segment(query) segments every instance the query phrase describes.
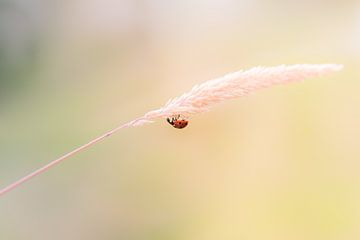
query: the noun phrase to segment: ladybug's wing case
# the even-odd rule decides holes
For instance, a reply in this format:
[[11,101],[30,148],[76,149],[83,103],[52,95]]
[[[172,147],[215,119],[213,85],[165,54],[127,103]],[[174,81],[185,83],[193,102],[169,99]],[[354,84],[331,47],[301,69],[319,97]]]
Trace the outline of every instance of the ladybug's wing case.
[[182,123],[182,128],[184,128],[188,125],[188,121],[183,120]]
[[180,121],[175,121],[173,126],[176,128],[180,129],[185,128],[188,124],[188,122],[184,120],[178,120]]

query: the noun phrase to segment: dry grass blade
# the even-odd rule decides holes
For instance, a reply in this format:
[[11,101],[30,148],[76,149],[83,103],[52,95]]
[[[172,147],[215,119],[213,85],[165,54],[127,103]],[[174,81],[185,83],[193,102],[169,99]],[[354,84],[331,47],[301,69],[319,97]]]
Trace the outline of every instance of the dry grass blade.
[[201,84],[195,86],[188,92],[176,98],[170,100],[161,108],[147,113],[143,116],[118,127],[106,133],[83,145],[40,168],[0,190],[0,196],[14,189],[20,185],[36,176],[45,172],[52,167],[74,155],[92,146],[98,142],[108,137],[123,128],[137,126],[152,122],[155,118],[165,118],[180,114],[186,116],[207,111],[214,105],[228,99],[231,99],[243,96],[256,90],[268,87],[275,85],[299,81],[309,78],[314,77],[341,70],[343,65],[331,64],[303,64],[297,65],[270,67],[256,67],[246,71],[240,71],[228,74],[223,77],[207,81]]

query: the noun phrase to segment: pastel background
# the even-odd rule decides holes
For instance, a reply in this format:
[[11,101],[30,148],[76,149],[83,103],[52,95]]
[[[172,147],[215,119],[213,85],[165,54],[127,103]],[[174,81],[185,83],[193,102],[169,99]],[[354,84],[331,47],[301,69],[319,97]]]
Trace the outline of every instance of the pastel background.
[[164,121],[136,128],[126,129],[92,148],[72,158],[12,192],[0,198],[0,240],[122,239],[131,240],[258,240],[262,239],[273,240],[347,240],[360,239],[360,70],[360,2],[356,0],[287,1],[283,0],[196,0],[169,1],[159,0],[0,0],[0,187],[7,184],[110,129],[135,118],[150,110],[161,106],[170,98],[183,93],[195,84],[228,72],[260,65],[269,66],[300,63],[341,63],[345,65],[344,71],[332,75],[299,83],[263,90],[244,98],[219,105],[210,112],[192,117],[189,127],[181,131],[174,129]]

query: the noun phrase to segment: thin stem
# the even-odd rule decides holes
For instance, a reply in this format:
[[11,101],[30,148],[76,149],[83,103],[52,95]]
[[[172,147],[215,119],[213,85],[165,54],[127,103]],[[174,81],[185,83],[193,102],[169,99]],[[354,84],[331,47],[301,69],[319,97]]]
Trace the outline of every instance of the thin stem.
[[18,180],[4,188],[0,190],[0,196],[1,196],[13,190],[22,184],[39,175],[45,172],[55,165],[84,150],[106,138],[110,136],[120,130],[127,127],[134,126],[138,123],[145,119],[143,118],[139,118],[127,123],[122,125],[100,136],[85,144],[66,154],[52,161],[46,165],[36,170],[22,178]]

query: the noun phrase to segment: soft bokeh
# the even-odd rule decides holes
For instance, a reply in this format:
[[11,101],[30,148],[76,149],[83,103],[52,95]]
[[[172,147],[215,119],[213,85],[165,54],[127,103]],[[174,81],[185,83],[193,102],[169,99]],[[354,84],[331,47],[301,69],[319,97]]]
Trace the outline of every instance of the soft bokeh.
[[259,65],[268,66],[299,63],[341,63],[345,65],[344,71],[326,77],[260,91],[248,97],[217,106],[213,111],[193,117],[188,128],[181,131],[174,129],[164,121],[138,128],[126,129],[0,198],[0,240],[32,239],[41,240],[86,239],[168,240],[271,239],[278,240],[327,239],[345,240],[360,239],[360,69],[360,3],[356,0],[287,1],[253,0],[192,0],[172,1],[150,0],[72,0],[65,1],[27,0],[1,0],[0,6],[0,187],[4,186],[66,152],[111,129],[163,104],[170,98],[181,94],[197,83],[237,70]]

